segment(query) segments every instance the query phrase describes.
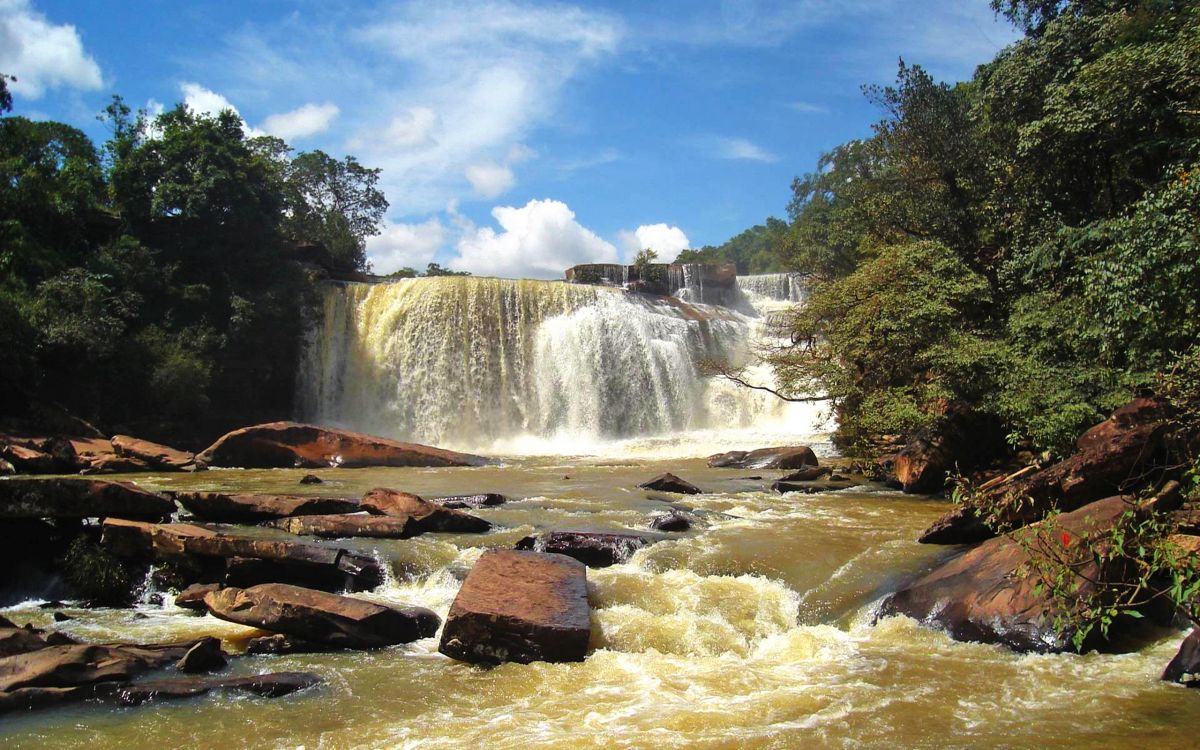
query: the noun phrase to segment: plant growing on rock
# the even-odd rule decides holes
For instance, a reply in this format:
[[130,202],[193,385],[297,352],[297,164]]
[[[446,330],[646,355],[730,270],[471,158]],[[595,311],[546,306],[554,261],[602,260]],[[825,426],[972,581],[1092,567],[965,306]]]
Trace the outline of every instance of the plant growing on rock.
[[132,595],[136,577],[127,565],[90,539],[87,535],[81,534],[71,544],[62,560],[62,567],[65,579],[80,597],[99,604],[112,605],[123,605],[128,603]]

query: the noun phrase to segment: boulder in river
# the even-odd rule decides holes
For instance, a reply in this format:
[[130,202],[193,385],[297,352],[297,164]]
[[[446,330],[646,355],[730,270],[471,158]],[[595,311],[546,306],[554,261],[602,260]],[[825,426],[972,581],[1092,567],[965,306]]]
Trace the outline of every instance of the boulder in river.
[[245,589],[229,588],[205,596],[205,604],[211,614],[225,620],[343,648],[359,649],[376,648],[409,642],[434,635],[440,623],[438,616],[430,610],[419,607],[393,607],[345,596],[282,584],[262,584]]
[[806,466],[782,477],[777,481],[782,482],[805,482],[818,480],[832,473],[832,469],[827,466]]
[[265,522],[264,526],[281,529],[293,534],[330,538],[351,538],[356,537],[373,538],[405,539],[422,534],[422,530],[418,521],[413,516],[389,516],[358,514],[343,514],[339,515],[318,515],[298,516]]
[[450,609],[438,650],[451,658],[479,664],[582,661],[585,657],[590,636],[590,610],[587,599],[586,567],[577,561],[561,555],[507,550],[491,550],[482,555],[467,576]]
[[625,533],[569,531],[552,531],[535,536],[526,537],[517,542],[516,549],[558,554],[569,556],[592,568],[601,568],[628,561],[637,550],[651,544],[656,540],[637,534]]
[[1173,682],[1183,684],[1189,687],[1200,687],[1200,629],[1194,628],[1182,642],[1178,651],[1164,671],[1161,677],[1163,681]]
[[125,435],[116,435],[111,438],[111,444],[117,456],[135,459],[158,471],[195,471],[204,468],[204,463],[196,461],[194,453],[178,450],[171,447]]
[[190,648],[178,661],[175,666],[178,671],[191,674],[209,672],[223,668],[227,663],[227,658],[221,647],[220,639],[210,636],[201,639]]
[[197,582],[222,581],[229,585],[249,585],[268,582],[287,582],[333,591],[349,588],[359,590],[374,588],[383,582],[383,572],[378,562],[371,557],[339,548],[308,542],[267,538],[215,530],[191,524],[150,524],[109,518],[103,526],[102,544],[116,555],[129,559],[181,563],[181,568],[193,573]]
[[718,468],[759,469],[799,469],[805,466],[817,466],[819,462],[814,452],[808,446],[783,446],[747,451],[733,451],[709,456],[708,466]]
[[649,525],[651,529],[666,532],[681,532],[690,530],[692,523],[688,516],[678,511],[673,511],[669,513],[656,515],[651,518]]
[[[1124,407],[1114,412],[1113,418],[1092,428],[1079,439],[1081,450],[1059,463],[1031,473],[1015,475],[1013,479],[987,489],[975,506],[964,506],[950,511],[927,529],[918,540],[924,544],[958,544],[975,542],[995,536],[996,530],[979,518],[975,508],[980,504],[991,506],[1007,505],[1007,509],[998,521],[1002,527],[1017,528],[1042,519],[1052,508],[1071,511],[1108,496],[1131,490],[1160,452],[1168,423],[1158,418],[1160,412],[1150,409],[1122,411]],[[1132,421],[1136,414],[1151,419],[1148,423]]]
[[690,483],[673,474],[668,472],[659,475],[638,485],[639,488],[677,494],[701,494],[702,490]]
[[197,677],[160,679],[100,686],[95,690],[95,697],[127,706],[140,705],[147,702],[195,697],[216,691],[244,692],[261,697],[272,698],[280,697],[325,683],[318,675],[306,672],[281,672],[237,677]]
[[[878,615],[903,614],[944,629],[957,640],[1004,644],[1019,651],[1054,652],[1069,650],[1074,631],[1069,628],[1059,633],[1053,625],[1059,611],[1051,594],[1040,587],[1038,575],[1021,571],[1030,556],[1025,546],[1009,537],[992,538],[947,562],[885,599]],[[1080,545],[1093,534],[1106,532],[1131,506],[1131,497],[1118,496],[1102,500],[1030,527],[1031,543],[1038,548],[1053,548],[1071,544]],[[1078,569],[1080,595],[1097,592],[1097,581],[1121,581],[1123,566],[1116,560],[1102,570],[1094,558],[1082,561]]]
[[360,502],[360,508],[372,514],[412,518],[421,532],[474,533],[482,533],[491,529],[490,522],[459,510],[443,507],[423,499],[416,495],[385,488],[377,488],[366,493]]
[[447,508],[458,509],[490,507],[506,503],[508,499],[505,495],[497,493],[482,493],[470,495],[461,495],[435,498],[431,498],[427,501]]
[[911,441],[894,456],[893,471],[904,493],[935,493],[945,489],[947,481],[947,473],[950,467],[946,453],[938,442],[919,438]]
[[314,474],[306,474],[298,481],[302,485],[308,485],[323,484],[324,480],[320,477]]
[[196,583],[186,587],[174,598],[174,603],[177,607],[202,612],[206,611],[203,598],[209,593],[221,589],[222,585],[218,583]]
[[0,658],[0,694],[13,692],[23,688],[64,688],[109,681],[126,681],[140,673],[178,661],[195,643],[154,646],[73,644],[52,646]]
[[332,467],[355,468],[382,466],[398,467],[415,466],[441,467],[485,465],[488,460],[478,456],[343,430],[292,422],[274,422],[240,429],[226,434],[197,457],[210,466],[253,468],[321,468]]
[[176,500],[192,515],[201,520],[220,523],[253,524],[274,519],[293,516],[350,513],[360,510],[356,499],[282,495],[236,494],[217,492],[181,492],[176,494]]
[[79,478],[51,478],[43,479],[22,478],[0,481],[0,518],[77,518],[108,517],[157,520],[169,516],[175,509],[174,503],[161,495],[142,489],[131,483]]

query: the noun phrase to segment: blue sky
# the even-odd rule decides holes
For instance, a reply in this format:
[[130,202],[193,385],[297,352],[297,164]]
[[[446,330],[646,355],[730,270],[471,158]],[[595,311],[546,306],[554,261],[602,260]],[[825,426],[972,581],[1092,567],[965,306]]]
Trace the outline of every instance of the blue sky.
[[252,131],[281,135],[297,150],[317,148],[383,168],[382,184],[391,204],[384,231],[367,245],[376,272],[435,261],[484,275],[552,278],[576,262],[627,260],[641,246],[651,245],[669,260],[681,247],[720,243],[771,215],[784,216],[793,177],[813,169],[822,151],[867,133],[879,114],[862,96],[861,85],[893,81],[898,59],[921,64],[942,80],[962,80],[1018,35],[1008,24],[995,18],[985,0],[921,0],[543,3],[508,1],[334,3],[315,0],[252,0],[207,2],[0,0],[0,71],[17,75],[15,114],[74,123],[100,141],[107,135],[95,116],[114,92],[151,111],[183,100],[199,111],[235,107]]

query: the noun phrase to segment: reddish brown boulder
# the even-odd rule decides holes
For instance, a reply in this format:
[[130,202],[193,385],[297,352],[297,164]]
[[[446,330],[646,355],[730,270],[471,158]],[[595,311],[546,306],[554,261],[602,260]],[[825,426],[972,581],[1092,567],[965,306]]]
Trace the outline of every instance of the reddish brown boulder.
[[37,474],[44,473],[55,473],[61,470],[58,466],[55,457],[41,451],[18,444],[7,444],[0,447],[0,458],[4,459],[13,467],[16,472]]
[[204,602],[204,598],[208,593],[222,589],[222,585],[218,583],[200,583],[187,586],[176,597],[174,602],[177,607],[202,612],[207,611]]
[[939,444],[922,439],[915,439],[909,443],[895,456],[892,468],[903,491],[907,493],[930,493],[939,492],[946,488],[947,473],[950,468],[946,453]]
[[449,657],[473,663],[494,664],[513,662],[549,661],[554,662],[583,661],[590,637],[590,611],[587,599],[586,568],[582,563],[560,555],[492,549],[481,556],[462,585],[449,612],[438,650]]
[[[945,630],[957,640],[1004,644],[1019,651],[1057,652],[1070,649],[1074,630],[1068,628],[1058,633],[1053,626],[1059,611],[1051,595],[1038,587],[1039,577],[1021,570],[1029,558],[1025,547],[1007,536],[991,539],[947,562],[884,600],[878,615],[903,614]],[[1132,506],[1130,497],[1111,497],[1040,523],[1029,529],[1036,549],[1063,549],[1062,534],[1067,534],[1067,544],[1083,545],[1086,539],[1111,528],[1114,522]],[[1097,592],[1095,581],[1120,582],[1122,571],[1119,561],[1102,570],[1091,556],[1079,566],[1081,594]],[[1089,642],[1084,649],[1096,644]]]
[[1171,408],[1166,402],[1153,398],[1137,398],[1118,408],[1104,421],[1090,428],[1079,437],[1076,443],[1077,451],[1087,451],[1103,447],[1122,433],[1138,426],[1163,422],[1170,417]]
[[87,460],[87,466],[79,472],[85,475],[112,474],[147,472],[153,470],[149,464],[137,458],[130,456],[119,456],[112,453],[95,456]]
[[194,453],[182,451],[163,445],[125,435],[116,435],[110,441],[117,456],[136,459],[159,471],[193,471],[203,468],[203,463],[197,463]]
[[261,537],[218,531],[191,524],[152,524],[110,519],[104,523],[101,542],[104,546],[119,557],[180,563],[181,570],[193,572],[194,580],[206,582],[221,580],[230,585],[248,585],[271,582],[301,583],[311,587],[330,590],[375,588],[383,581],[383,571],[373,558],[346,550],[314,543]]
[[75,518],[108,517],[150,519],[160,519],[169,516],[176,508],[170,499],[142,489],[131,483],[75,478],[52,478],[48,479],[11,479],[0,482],[0,518]]
[[365,494],[360,503],[360,508],[373,514],[413,518],[420,532],[481,533],[491,529],[491,524],[485,520],[464,512],[440,506],[424,500],[417,495],[384,488],[376,488]]
[[816,466],[807,466],[782,477],[777,481],[782,482],[808,482],[818,480],[832,473],[832,469],[828,467]]
[[30,652],[0,658],[0,693],[16,691],[21,688],[38,687],[64,688],[109,681],[126,681],[137,674],[169,664],[181,658],[194,643],[152,646],[118,645],[89,645],[81,644],[50,646]]
[[1144,481],[1143,469],[1151,464],[1160,452],[1167,425],[1163,422],[1136,424],[1118,430],[1111,427],[1115,421],[1081,441],[1086,447],[1061,462],[986,490],[976,506],[964,506],[949,512],[926,530],[919,540],[923,543],[940,544],[970,543],[995,536],[996,532],[992,525],[984,524],[975,511],[979,504],[990,507],[1008,506],[1007,510],[997,519],[1001,527],[1018,528],[1043,518],[1053,507],[1068,512],[1105,497],[1134,489],[1139,481]]
[[98,686],[94,692],[95,697],[124,706],[134,706],[153,701],[190,698],[216,691],[243,692],[261,697],[274,698],[283,696],[325,683],[323,679],[315,674],[304,672],[283,672],[239,677],[177,678]]
[[781,447],[765,448],[751,451],[733,451],[709,456],[708,466],[722,468],[755,469],[799,469],[805,466],[816,466],[819,462],[814,452],[808,446],[785,446]]
[[201,639],[188,649],[174,666],[178,671],[191,674],[209,672],[223,668],[227,663],[227,658],[221,647],[220,639],[209,636]]
[[225,435],[197,457],[210,466],[253,468],[318,468],[333,467],[354,468],[378,466],[426,466],[439,467],[484,465],[489,462],[482,457],[343,430],[290,422],[275,422],[240,429]]
[[638,485],[639,488],[677,494],[701,494],[703,490],[673,474],[668,472],[659,475]]
[[652,544],[655,540],[638,534],[564,531],[554,531],[535,536],[525,537],[516,544],[515,549],[565,555],[580,561],[589,567],[601,568],[628,561],[637,550]]
[[219,523],[252,524],[284,517],[344,513],[353,513],[360,510],[356,499],[278,495],[230,494],[218,492],[182,492],[175,495],[176,499],[187,511],[200,520]]
[[264,584],[245,589],[230,588],[208,594],[204,600],[211,614],[225,620],[344,648],[375,648],[409,642],[434,635],[441,621],[433,611],[418,607],[396,608],[349,597],[282,584]]
[[69,645],[76,643],[73,639],[60,632],[39,630],[28,626],[19,628],[6,620],[0,623],[0,658],[34,651],[51,646]]
[[319,515],[284,518],[266,522],[264,526],[281,529],[293,534],[330,538],[349,538],[353,537],[407,539],[422,533],[419,522],[411,516],[356,515]]

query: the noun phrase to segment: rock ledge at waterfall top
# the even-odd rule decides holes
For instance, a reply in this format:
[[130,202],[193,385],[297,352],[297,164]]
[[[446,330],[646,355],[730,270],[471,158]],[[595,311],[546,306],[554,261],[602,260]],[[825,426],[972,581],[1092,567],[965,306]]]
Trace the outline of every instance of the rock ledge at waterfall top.
[[376,467],[452,467],[485,465],[490,461],[483,457],[344,430],[292,422],[274,422],[243,428],[226,434],[199,455],[199,459],[212,466],[248,468],[319,468],[332,467],[353,468]]

